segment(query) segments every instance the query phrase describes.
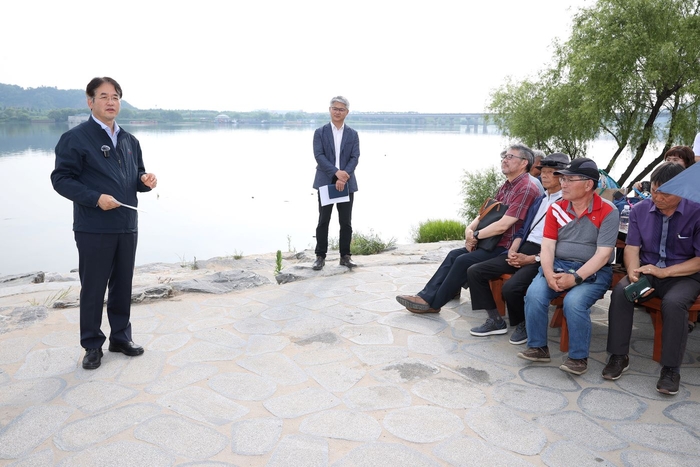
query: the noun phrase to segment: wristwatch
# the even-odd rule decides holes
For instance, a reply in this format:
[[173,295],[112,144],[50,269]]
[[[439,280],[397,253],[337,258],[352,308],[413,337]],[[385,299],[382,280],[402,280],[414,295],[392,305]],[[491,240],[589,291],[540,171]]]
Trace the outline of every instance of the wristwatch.
[[478,240],[479,234],[479,230],[475,230],[473,233],[473,237]]
[[576,285],[580,285],[583,281],[583,278],[580,277],[577,273],[578,272],[573,272],[574,280],[575,278],[575,283]]
[[536,254],[535,257],[535,261],[538,263],[542,262],[541,261],[540,255],[538,254]]

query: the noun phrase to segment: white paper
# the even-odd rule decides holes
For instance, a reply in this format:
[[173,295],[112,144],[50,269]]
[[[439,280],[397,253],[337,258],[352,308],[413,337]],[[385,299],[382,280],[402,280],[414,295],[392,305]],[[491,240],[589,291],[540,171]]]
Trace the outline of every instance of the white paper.
[[335,184],[328,185],[319,187],[320,201],[322,206],[326,206],[330,204],[342,203],[350,201],[349,194],[349,188],[346,183],[345,188],[342,193],[336,189]]
[[120,206],[124,207],[137,211],[145,213],[147,212],[133,206],[122,203],[115,199],[115,200]]

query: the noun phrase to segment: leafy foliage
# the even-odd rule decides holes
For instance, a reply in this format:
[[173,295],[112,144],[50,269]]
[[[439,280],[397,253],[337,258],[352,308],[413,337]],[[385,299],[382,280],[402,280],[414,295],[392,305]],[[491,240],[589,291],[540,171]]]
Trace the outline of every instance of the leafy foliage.
[[506,84],[493,93],[490,108],[496,114],[494,120],[505,133],[541,149],[565,151],[573,157],[585,155],[586,144],[602,132],[613,138],[617,146],[605,170],[610,173],[624,150],[632,152],[632,162],[626,165],[618,181],[621,186],[629,179],[648,148],[658,141],[663,143],[663,148],[654,161],[633,179],[631,183],[640,179],[662,160],[664,154],[671,146],[691,142],[697,128],[700,109],[700,2],[696,0],[598,0],[593,6],[581,9],[574,17],[570,40],[562,44],[555,44],[554,64],[542,71],[536,80]]
[[370,233],[366,235],[359,232],[354,232],[350,246],[351,254],[358,255],[368,255],[380,253],[395,246],[396,242],[395,238],[391,238],[385,242],[376,234],[370,229]]
[[[493,166],[492,167],[473,172],[465,171],[462,180],[462,193],[464,197],[463,205],[460,211],[460,215],[462,215],[468,223],[478,216],[479,209],[485,200],[489,197],[495,197],[499,188],[505,181],[505,176]],[[464,232],[462,231],[462,239]]]
[[462,240],[464,236],[466,225],[462,222],[454,220],[429,220],[421,222],[413,234],[413,240],[417,243],[429,243],[450,240]]

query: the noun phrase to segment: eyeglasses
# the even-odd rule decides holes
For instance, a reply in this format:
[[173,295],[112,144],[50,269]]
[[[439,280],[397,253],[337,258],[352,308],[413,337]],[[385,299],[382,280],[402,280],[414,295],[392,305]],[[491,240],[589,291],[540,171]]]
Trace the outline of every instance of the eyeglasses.
[[513,155],[515,154],[503,154],[500,156],[501,160],[512,160],[513,158],[524,159],[525,159],[524,157]]
[[118,95],[114,95],[110,96],[105,94],[102,94],[94,98],[102,102],[109,102],[113,101],[119,103],[121,99]]
[[562,176],[561,176],[559,180],[561,185],[568,184],[573,182],[582,181],[586,181],[590,179],[586,178],[573,178]]
[[335,112],[339,112],[342,113],[347,111],[347,109],[345,108],[331,107],[331,110]]

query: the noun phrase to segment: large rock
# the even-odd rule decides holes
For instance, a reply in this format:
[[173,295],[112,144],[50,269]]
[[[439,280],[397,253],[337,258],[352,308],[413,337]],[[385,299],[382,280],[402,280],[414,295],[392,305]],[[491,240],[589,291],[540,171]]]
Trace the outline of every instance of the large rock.
[[150,300],[168,298],[173,295],[173,287],[165,284],[159,284],[159,285],[135,288],[132,291],[131,299],[132,303],[140,303],[146,300]]
[[34,272],[12,275],[4,276],[0,277],[0,287],[14,286],[18,285],[36,283],[43,283],[45,278],[45,273],[41,271]]
[[270,280],[253,272],[244,270],[230,270],[207,275],[199,278],[176,282],[171,283],[173,289],[180,292],[190,292],[220,294],[227,293],[233,291],[247,289],[264,285],[269,284]]
[[17,307],[11,310],[7,307],[0,308],[0,334],[5,333],[18,328],[26,328],[34,323],[45,319],[48,315],[48,309],[44,306],[28,306],[24,307]]

